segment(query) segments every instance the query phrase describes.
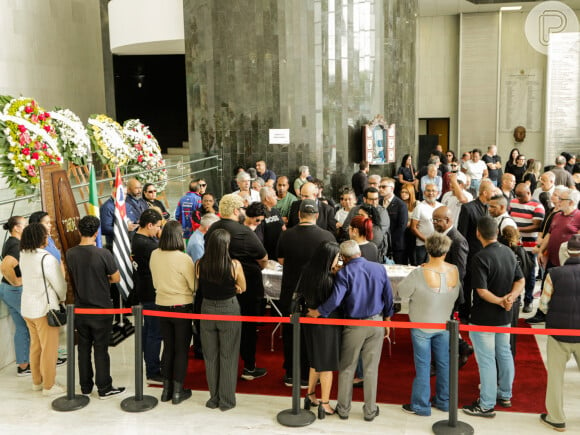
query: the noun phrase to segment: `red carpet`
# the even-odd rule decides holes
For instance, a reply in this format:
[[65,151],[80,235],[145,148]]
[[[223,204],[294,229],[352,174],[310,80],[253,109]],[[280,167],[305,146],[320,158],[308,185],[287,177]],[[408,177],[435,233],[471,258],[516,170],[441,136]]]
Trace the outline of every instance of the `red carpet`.
[[[518,335],[516,362],[516,374],[513,391],[512,406],[508,411],[533,413],[544,413],[545,391],[547,376],[535,338],[530,335]],[[395,342],[392,346],[392,357],[388,356],[388,347],[385,341],[380,367],[377,399],[378,403],[404,404],[409,402],[414,372],[412,345],[408,329],[397,328],[395,335]],[[291,397],[291,388],[284,386],[282,379],[284,375],[282,347],[282,342],[277,332],[275,340],[275,352],[270,352],[270,335],[273,325],[268,323],[260,328],[257,357],[257,366],[267,368],[268,373],[265,377],[252,381],[239,380],[236,392],[243,393],[284,396]],[[469,361],[459,372],[459,407],[469,404],[478,397],[479,376],[475,357],[471,356]],[[207,390],[207,386],[203,361],[191,358],[186,379],[186,386],[196,390]],[[353,400],[363,401],[363,388],[354,388]],[[337,383],[338,378],[336,372],[331,397],[332,401],[336,399]],[[406,315],[396,315],[394,320],[401,321],[409,320]],[[526,323],[520,320],[520,327],[527,327]],[[432,391],[434,391],[434,378],[432,378]],[[240,361],[240,374],[243,365]],[[305,390],[300,392],[304,396]]]

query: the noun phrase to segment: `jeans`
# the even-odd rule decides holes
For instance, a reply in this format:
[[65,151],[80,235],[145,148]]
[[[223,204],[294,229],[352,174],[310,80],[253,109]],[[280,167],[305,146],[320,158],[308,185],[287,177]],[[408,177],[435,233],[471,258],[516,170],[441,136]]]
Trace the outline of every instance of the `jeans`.
[[[79,377],[82,393],[85,394],[91,392],[95,383],[100,392],[107,392],[112,386],[112,379],[110,375],[110,358],[108,352],[108,348],[112,329],[113,315],[83,315],[75,316],[75,324],[78,334],[78,353]],[[95,381],[93,381],[93,368],[91,360],[91,355],[92,349],[94,349],[95,375]]]
[[428,333],[418,329],[410,329],[413,346],[414,361],[416,374],[412,388],[411,407],[418,415],[427,416],[431,416],[430,389],[430,375],[431,355],[433,354],[436,367],[436,392],[433,404],[439,409],[445,411],[449,410],[449,331],[440,331],[432,333]]
[[[146,377],[149,378],[160,373],[160,356],[162,340],[160,326],[159,317],[151,316],[144,316],[144,323],[142,333],[143,350],[146,369]],[[142,304],[144,310],[156,310],[157,308],[154,302],[145,302]]]
[[29,362],[30,337],[28,328],[23,318],[20,313],[22,288],[21,286],[15,286],[2,282],[0,285],[0,300],[4,301],[8,307],[11,316],[15,325],[14,344],[17,364],[24,364]]
[[[469,334],[473,345],[477,362],[479,367],[480,381],[481,386],[480,391],[480,405],[482,409],[486,410],[494,407],[498,398],[503,399],[511,399],[512,395],[512,387],[515,374],[514,362],[510,346],[510,333],[499,333],[477,332],[471,331]],[[509,324],[500,326],[510,327]]]
[[470,185],[470,187],[474,189],[477,192],[479,192],[479,187],[481,183],[481,179],[474,179],[472,178]]
[[532,262],[533,266],[530,271],[528,276],[525,277],[525,290],[524,303],[529,304],[533,302],[533,294],[536,281],[536,266],[535,268],[536,260],[536,255],[530,252],[526,252]]

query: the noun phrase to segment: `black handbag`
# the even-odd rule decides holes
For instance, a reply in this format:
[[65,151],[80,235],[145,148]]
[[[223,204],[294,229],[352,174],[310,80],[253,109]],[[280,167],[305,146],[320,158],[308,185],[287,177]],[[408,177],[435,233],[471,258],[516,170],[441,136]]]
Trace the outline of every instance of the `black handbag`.
[[44,268],[44,258],[49,254],[45,254],[41,260],[41,267],[42,271],[46,297],[49,308],[47,313],[47,317],[48,325],[54,327],[60,327],[65,325],[67,320],[67,315],[66,310],[62,303],[59,303],[59,309],[50,309],[50,302],[49,298],[48,293]]

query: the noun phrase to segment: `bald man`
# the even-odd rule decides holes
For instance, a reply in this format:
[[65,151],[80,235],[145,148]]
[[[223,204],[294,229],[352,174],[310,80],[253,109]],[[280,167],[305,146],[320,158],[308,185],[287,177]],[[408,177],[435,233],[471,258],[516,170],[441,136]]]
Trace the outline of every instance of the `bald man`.
[[302,200],[307,199],[312,199],[317,203],[318,211],[318,217],[315,223],[321,228],[329,231],[333,234],[335,234],[337,230],[337,222],[334,216],[335,212],[333,208],[318,199],[318,189],[314,183],[308,182],[303,184],[300,190],[300,199],[292,203],[289,214],[287,227],[289,228],[299,224],[299,211]]
[[128,219],[134,224],[138,224],[142,212],[148,209],[149,207],[146,201],[142,196],[142,185],[140,181],[135,178],[130,178],[127,182],[126,211]]

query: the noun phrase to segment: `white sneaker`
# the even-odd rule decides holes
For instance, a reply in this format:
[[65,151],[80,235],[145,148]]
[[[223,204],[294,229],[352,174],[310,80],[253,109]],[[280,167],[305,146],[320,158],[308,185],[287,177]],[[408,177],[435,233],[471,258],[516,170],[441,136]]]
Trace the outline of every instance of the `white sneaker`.
[[46,396],[53,396],[65,394],[66,392],[65,388],[61,385],[56,383],[49,389],[43,389],[43,395]]
[[43,388],[42,382],[41,384],[34,384],[33,382],[32,387],[32,391],[41,391]]

